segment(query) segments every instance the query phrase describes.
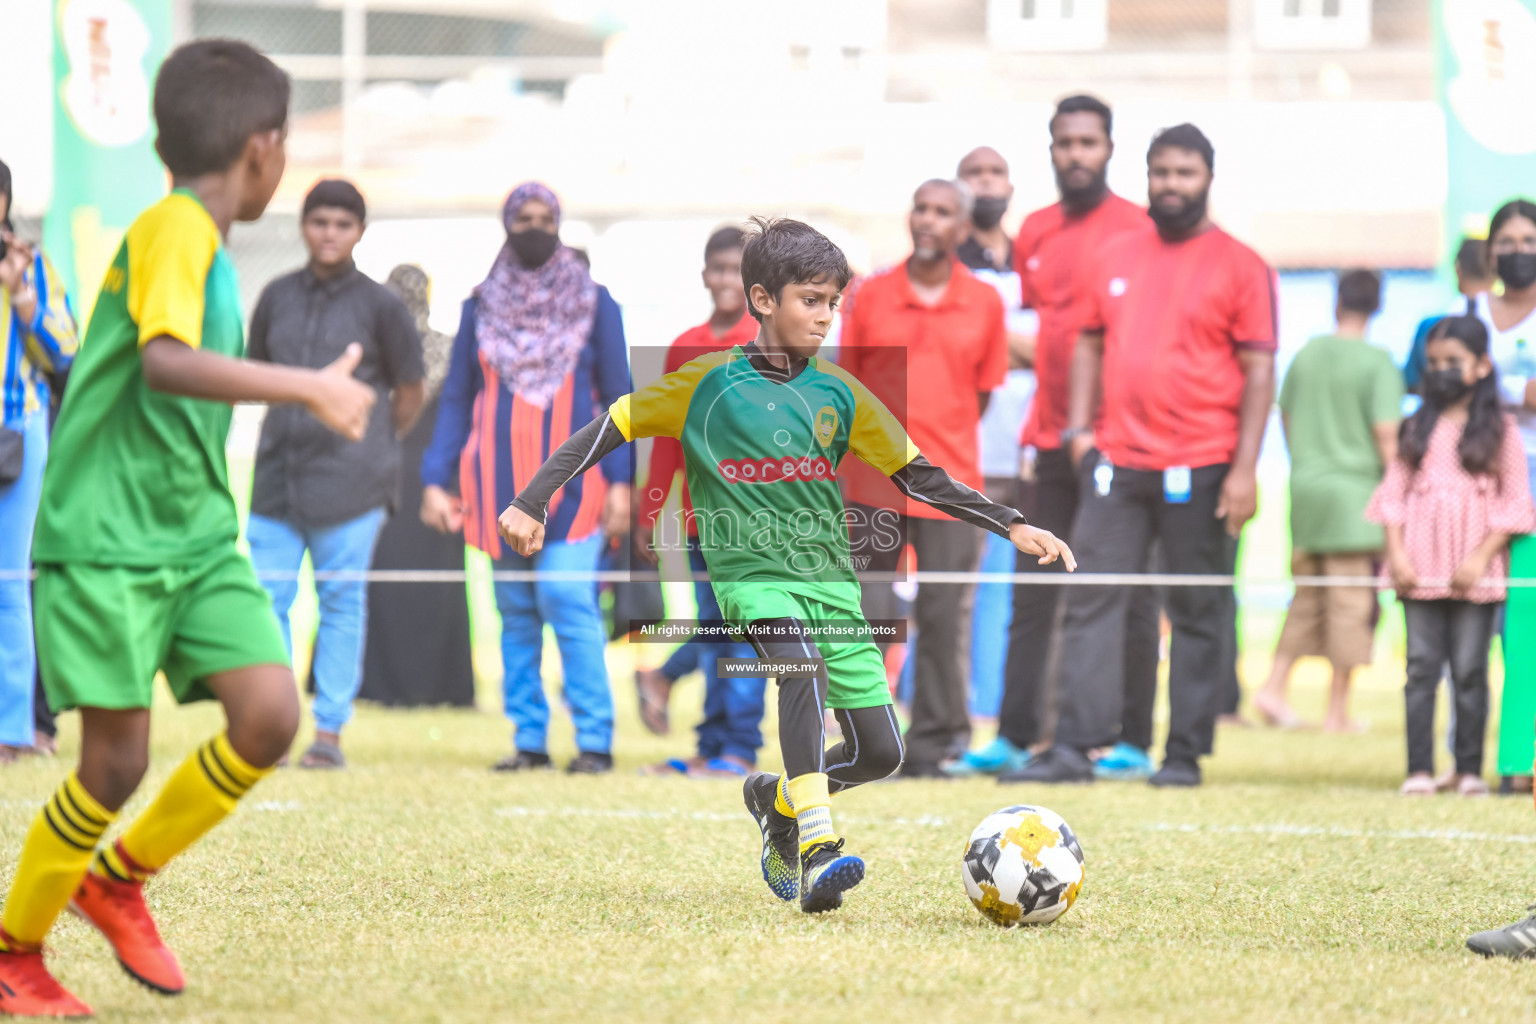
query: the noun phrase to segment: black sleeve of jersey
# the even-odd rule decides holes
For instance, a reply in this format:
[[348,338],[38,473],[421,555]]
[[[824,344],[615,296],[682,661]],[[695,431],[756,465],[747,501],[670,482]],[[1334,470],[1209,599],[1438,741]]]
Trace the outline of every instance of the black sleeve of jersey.
[[983,494],[955,480],[943,469],[932,464],[921,454],[889,477],[901,492],[908,497],[925,503],[955,518],[972,524],[1006,538],[1013,523],[1027,523],[1026,518],[1016,510],[992,501]]
[[600,419],[594,419],[567,439],[547,460],[522,492],[517,495],[512,504],[542,524],[546,521],[548,503],[556,491],[595,465],[604,457],[625,444],[626,440],[608,412]]

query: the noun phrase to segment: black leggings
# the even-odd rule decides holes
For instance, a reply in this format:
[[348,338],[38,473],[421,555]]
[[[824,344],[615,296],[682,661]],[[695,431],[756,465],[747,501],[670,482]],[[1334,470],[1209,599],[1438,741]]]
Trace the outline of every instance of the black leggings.
[[804,624],[793,618],[755,620],[747,626],[748,640],[763,660],[815,660],[820,664],[814,675],[779,677],[779,740],[786,773],[791,778],[813,773],[827,773],[830,791],[834,793],[890,776],[900,767],[904,750],[899,727],[891,705],[854,709],[834,709],[845,740],[832,748],[826,748],[824,713],[828,682],[826,666],[814,642],[805,633]]

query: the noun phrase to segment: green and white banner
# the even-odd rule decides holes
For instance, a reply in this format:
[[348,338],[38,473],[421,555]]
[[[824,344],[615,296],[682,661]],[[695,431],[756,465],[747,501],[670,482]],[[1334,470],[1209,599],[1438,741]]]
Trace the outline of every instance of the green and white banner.
[[172,0],[54,0],[54,182],[52,202],[44,221],[44,248],[66,280],[83,323],[93,306],[100,283],[127,227],[139,212],[165,194],[169,181],[155,153],[151,103],[153,77],[171,44]]
[[1460,235],[1485,236],[1490,214],[1505,201],[1516,196],[1536,197],[1536,0],[1434,0],[1433,12],[1437,51],[1438,93],[1446,116],[1448,183],[1445,229],[1449,251]]

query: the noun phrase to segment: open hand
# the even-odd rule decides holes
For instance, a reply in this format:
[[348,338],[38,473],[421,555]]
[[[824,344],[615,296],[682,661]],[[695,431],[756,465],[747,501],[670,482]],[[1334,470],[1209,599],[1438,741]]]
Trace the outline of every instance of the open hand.
[[1084,459],[1096,446],[1096,437],[1092,431],[1076,435],[1070,442],[1069,454],[1074,469],[1080,468]]
[[1451,577],[1450,586],[1453,593],[1457,595],[1463,595],[1474,587],[1487,571],[1489,559],[1480,552],[1475,551],[1458,566]]
[[1407,593],[1417,588],[1418,584],[1417,574],[1405,553],[1397,552],[1390,552],[1388,559],[1389,574],[1395,590],[1400,594]]
[[1227,473],[1222,485],[1215,514],[1216,518],[1225,520],[1228,534],[1234,538],[1239,537],[1243,528],[1257,513],[1257,480],[1253,470],[1234,468]]
[[377,399],[376,390],[351,376],[362,359],[362,347],[354,342],[333,362],[317,372],[314,393],[307,404],[312,414],[326,426],[352,441],[360,441],[367,432],[372,409]]
[[498,531],[503,541],[519,554],[525,557],[530,557],[542,549],[546,527],[514,505],[509,505],[498,518]]
[[655,529],[654,524],[648,527],[642,522],[637,522],[631,532],[633,553],[640,562],[654,568],[658,563],[658,555],[655,549]]
[[462,530],[463,520],[462,503],[460,499],[450,494],[443,488],[434,485],[424,486],[420,512],[421,521],[429,527],[441,533],[451,535]]
[[605,499],[602,517],[602,525],[605,534],[610,537],[623,536],[630,531],[630,487],[626,484],[611,484],[608,489]]
[[1050,565],[1060,558],[1069,573],[1075,571],[1077,564],[1068,545],[1048,531],[1042,530],[1023,523],[1015,523],[1010,527],[1009,538],[1016,548],[1023,553],[1038,556],[1039,565]]

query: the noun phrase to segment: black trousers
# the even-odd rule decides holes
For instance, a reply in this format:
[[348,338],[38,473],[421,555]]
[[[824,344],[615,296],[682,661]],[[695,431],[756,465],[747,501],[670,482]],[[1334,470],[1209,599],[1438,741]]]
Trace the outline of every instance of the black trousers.
[[[1040,741],[1047,706],[1055,696],[1049,672],[1053,642],[1057,642],[1063,586],[1017,585],[1014,590],[1004,688],[999,717],[999,734],[1018,747],[1029,747]],[[1144,750],[1150,749],[1159,657],[1159,593],[1155,588],[1143,587],[1132,590],[1126,614],[1123,667],[1116,674],[1123,683],[1124,700],[1119,738]],[[1067,449],[1039,451],[1035,479],[1019,506],[1033,525],[1062,537],[1077,551],[1072,529],[1095,456],[1085,459],[1086,472],[1074,470]],[[1019,552],[1014,571],[1021,573],[1065,573],[1061,563],[1041,567],[1035,557]]]
[[[968,681],[962,670],[960,624],[975,584],[923,584],[913,605],[917,633],[911,720],[906,736],[907,760],[918,763],[938,763],[967,746],[970,730],[967,702]],[[890,544],[865,543],[855,549],[872,556],[867,570],[875,577],[863,586],[863,611],[868,618],[890,618],[894,600],[888,576],[896,570],[903,545],[910,543],[916,552],[918,568],[924,571],[975,571],[982,553],[975,526],[950,519],[929,519],[901,516],[896,527],[904,542],[889,551]],[[856,506],[860,513],[853,522],[873,523],[876,510],[867,506]]]
[[1454,600],[1404,600],[1407,638],[1407,678],[1405,691],[1408,773],[1434,773],[1434,721],[1437,690],[1444,666],[1449,663],[1455,709],[1454,750],[1457,773],[1481,775],[1489,698],[1488,679],[1488,657],[1498,605]]
[[[1224,524],[1214,516],[1227,465],[1193,469],[1189,501],[1177,505],[1165,501],[1163,473],[1115,468],[1108,494],[1086,488],[1071,535],[1082,572],[1135,573],[1144,571],[1153,542],[1159,543],[1164,566],[1175,574],[1224,574],[1229,556]],[[1133,587],[1071,587],[1066,598],[1063,624],[1057,743],[1085,750],[1113,744],[1125,711],[1123,677]],[[1211,749],[1218,700],[1231,665],[1222,665],[1231,652],[1230,586],[1186,587],[1168,587],[1166,600],[1172,627],[1170,679],[1170,726],[1165,759],[1192,762]],[[1083,467],[1091,481],[1092,466]]]
[[[827,672],[815,643],[804,634],[804,624],[796,619],[755,620],[747,626],[747,636],[759,657],[768,660],[813,660],[822,663],[812,676],[783,676],[778,679],[779,740],[786,774],[791,779],[810,773],[828,774],[831,794],[887,777],[901,766],[904,746],[892,706],[834,710],[845,740],[829,749],[826,744],[824,713],[828,681]],[[763,626],[772,626],[771,639],[765,639]]]

